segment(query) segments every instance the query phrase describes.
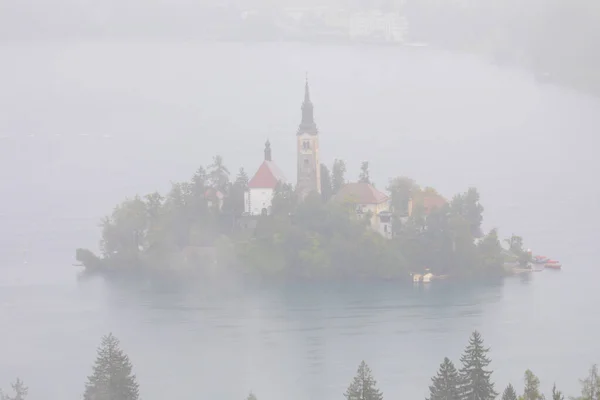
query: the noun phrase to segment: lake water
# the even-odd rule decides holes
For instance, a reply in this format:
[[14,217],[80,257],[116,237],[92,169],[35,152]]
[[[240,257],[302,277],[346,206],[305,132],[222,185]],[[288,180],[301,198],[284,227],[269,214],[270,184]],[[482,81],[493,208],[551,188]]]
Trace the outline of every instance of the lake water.
[[[471,330],[479,329],[490,346],[499,390],[510,380],[520,391],[523,371],[528,367],[538,374],[547,393],[554,382],[569,394],[577,394],[577,378],[584,376],[591,363],[600,361],[600,344],[594,335],[600,326],[595,317],[599,303],[596,232],[600,222],[599,159],[600,101],[567,89],[538,84],[524,72],[497,68],[477,59],[427,49],[260,44],[70,42],[66,43],[0,43],[0,369],[0,388],[19,375],[30,387],[31,398],[78,398],[102,334],[112,331],[132,358],[145,400],[179,397],[243,398],[251,389],[262,399],[341,398],[362,358],[370,364],[386,397],[421,398],[444,355],[457,361]],[[321,133],[321,159],[329,165],[337,157],[347,160],[350,178],[357,176],[361,160],[369,160],[376,185],[384,189],[389,177],[404,174],[449,196],[472,185],[479,187],[485,209],[485,228],[500,227],[501,235],[520,234],[534,251],[563,261],[564,271],[535,273],[530,279],[512,278],[500,286],[474,287],[439,285],[416,289],[388,285],[302,286],[247,288],[237,282],[225,287],[179,291],[163,288],[129,288],[109,286],[99,281],[77,283],[73,259],[75,247],[97,247],[99,219],[127,195],[167,189],[170,181],[188,179],[199,165],[207,165],[214,154],[221,153],[232,172],[243,165],[252,174],[261,162],[264,140],[271,139],[274,160],[294,182],[295,130],[299,122],[305,70],[309,73],[316,117]]]

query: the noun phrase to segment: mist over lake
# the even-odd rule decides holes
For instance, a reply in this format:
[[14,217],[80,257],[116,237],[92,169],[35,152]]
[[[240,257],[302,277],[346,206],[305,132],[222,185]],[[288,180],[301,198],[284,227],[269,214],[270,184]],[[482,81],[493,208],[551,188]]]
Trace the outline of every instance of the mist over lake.
[[[547,392],[554,381],[567,393],[577,393],[577,380],[600,355],[600,346],[590,333],[599,328],[593,317],[598,303],[595,228],[600,222],[600,189],[597,185],[600,99],[537,81],[527,72],[496,67],[474,57],[457,55],[428,48],[314,45],[287,43],[256,44],[189,42],[99,42],[0,43],[0,245],[0,378],[22,377],[30,387],[31,397],[74,398],[81,394],[100,335],[113,330],[132,359],[144,399],[186,397],[199,392],[221,398],[242,397],[251,389],[264,399],[285,398],[340,398],[362,358],[370,364],[384,393],[421,397],[444,354],[457,360],[471,330],[479,328],[492,349],[494,376],[499,388],[511,380],[519,389],[523,367],[535,371]],[[251,175],[261,163],[264,140],[270,139],[274,159],[291,181],[295,175],[295,136],[307,71],[320,135],[321,161],[330,166],[335,157],[347,161],[349,178],[356,178],[362,160],[369,160],[373,182],[383,191],[392,176],[405,175],[448,196],[476,185],[485,209],[484,229],[498,227],[502,237],[518,233],[534,251],[563,261],[564,271],[535,273],[530,279],[510,278],[502,285],[469,287],[445,285],[413,290],[390,285],[329,285],[249,288],[235,285],[210,291],[115,287],[97,281],[77,283],[73,260],[75,247],[97,248],[100,219],[125,197],[169,188],[170,182],[186,179],[218,153],[232,172],[243,165]]]

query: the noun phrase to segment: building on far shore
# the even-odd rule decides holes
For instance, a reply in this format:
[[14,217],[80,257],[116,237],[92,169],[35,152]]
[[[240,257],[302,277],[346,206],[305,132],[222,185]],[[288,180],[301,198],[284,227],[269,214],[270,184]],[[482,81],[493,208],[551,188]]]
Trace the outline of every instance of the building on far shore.
[[359,217],[369,217],[370,228],[387,238],[392,238],[392,221],[389,201],[389,197],[369,183],[358,182],[356,183],[349,183],[341,187],[340,189],[332,199],[332,201],[342,204],[349,204],[353,206],[356,212]]
[[245,207],[245,215],[269,215],[271,212],[271,206],[275,187],[279,182],[284,183],[286,182],[284,175],[276,164],[272,160],[270,141],[265,142],[264,156],[264,160],[254,175],[248,183],[248,189],[245,193],[244,197]]

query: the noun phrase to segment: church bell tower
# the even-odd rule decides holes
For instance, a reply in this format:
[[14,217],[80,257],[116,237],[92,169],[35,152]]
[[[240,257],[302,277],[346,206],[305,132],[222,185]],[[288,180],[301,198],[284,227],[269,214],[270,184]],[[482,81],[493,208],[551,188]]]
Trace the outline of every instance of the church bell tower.
[[310,96],[308,80],[306,79],[304,101],[302,105],[302,118],[297,133],[297,191],[302,200],[311,192],[321,193],[321,184],[319,154],[319,138],[318,131],[313,114],[313,105],[311,101]]

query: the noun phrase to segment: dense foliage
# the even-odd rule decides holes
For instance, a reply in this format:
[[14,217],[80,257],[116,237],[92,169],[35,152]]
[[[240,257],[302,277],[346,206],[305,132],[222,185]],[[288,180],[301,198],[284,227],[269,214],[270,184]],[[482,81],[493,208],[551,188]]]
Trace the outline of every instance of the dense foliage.
[[[333,199],[347,181],[344,161],[336,159],[331,170],[322,165],[322,194],[313,193],[300,202],[292,185],[280,183],[275,189],[270,214],[254,217],[244,215],[244,195],[248,185],[248,176],[242,168],[233,180],[221,157],[217,156],[207,168],[200,167],[189,182],[174,183],[167,194],[154,193],[129,199],[120,204],[102,222],[102,235],[99,258],[89,250],[77,249],[76,257],[86,268],[86,272],[165,271],[175,270],[217,274],[230,271],[264,277],[326,279],[357,278],[409,279],[411,273],[431,272],[437,275],[449,275],[465,277],[487,277],[504,275],[504,263],[511,258],[526,264],[528,255],[522,248],[522,239],[516,236],[508,239],[509,249],[504,251],[495,228],[486,235],[482,234],[483,209],[475,187],[454,196],[450,202],[432,209],[425,206],[426,198],[441,197],[433,188],[422,188],[409,178],[400,177],[390,180],[388,187],[393,223],[393,237],[389,240],[370,227],[369,217],[356,213],[356,205]],[[360,181],[370,183],[368,162],[362,162]]]
[[[492,362],[487,356],[489,349],[485,348],[480,334],[476,330],[472,335],[461,359],[462,367],[459,372],[446,356],[441,364],[438,373],[432,377],[428,400],[452,400],[495,399],[498,395],[494,390],[494,385],[491,381],[491,371],[484,370]],[[92,376],[88,380],[83,398],[87,399],[138,400],[138,385],[127,355],[120,349],[118,339],[110,334],[103,337]],[[383,394],[377,387],[377,383],[369,366],[363,360],[344,395],[347,400],[383,400]],[[540,380],[528,369],[524,376],[524,392],[519,397],[512,384],[508,384],[502,395],[502,400],[512,400],[545,399],[544,395],[539,392]],[[581,381],[581,394],[570,399],[579,400],[600,400],[600,381],[597,366],[593,365],[590,369],[588,377]],[[11,396],[4,394],[0,391],[0,400],[25,400],[29,390],[18,378],[12,387],[15,394]],[[551,393],[552,400],[564,400],[564,396],[554,385]],[[250,392],[246,400],[258,400],[254,393]]]

